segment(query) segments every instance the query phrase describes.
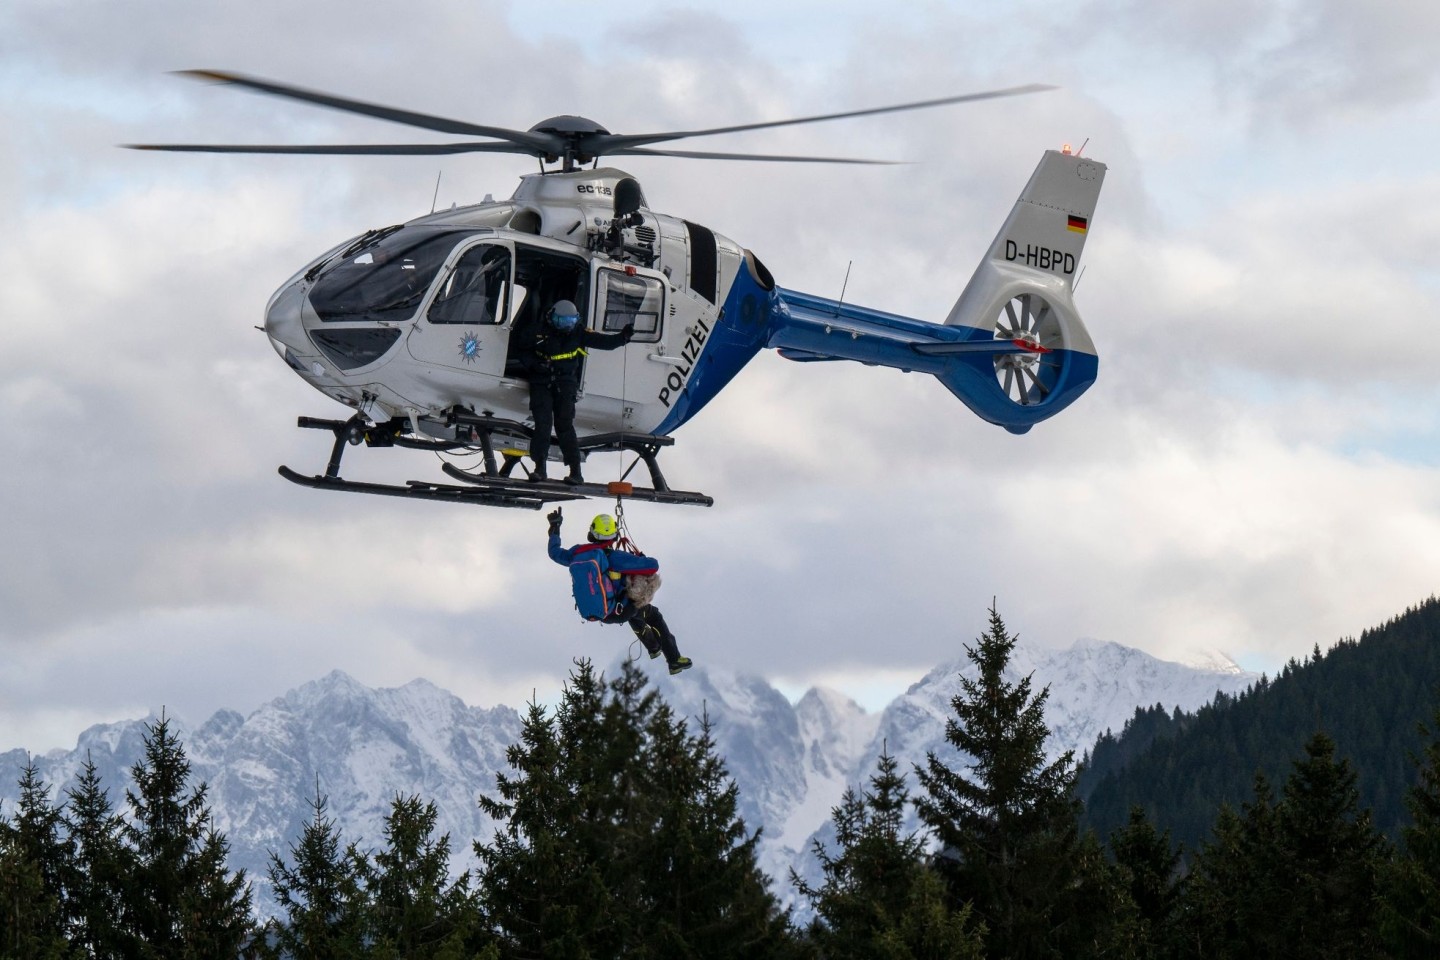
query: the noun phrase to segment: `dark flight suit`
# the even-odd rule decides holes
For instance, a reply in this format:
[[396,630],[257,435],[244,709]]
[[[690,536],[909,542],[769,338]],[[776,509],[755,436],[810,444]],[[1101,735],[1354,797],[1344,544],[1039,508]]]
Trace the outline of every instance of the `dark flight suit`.
[[531,451],[535,473],[544,477],[552,430],[558,439],[563,458],[572,476],[580,476],[580,453],[574,423],[576,397],[578,393],[581,364],[587,348],[606,350],[618,348],[629,342],[630,335],[625,332],[605,334],[578,327],[569,331],[557,330],[547,322],[536,334],[533,342],[527,345],[526,364],[530,379],[530,408],[534,423]]

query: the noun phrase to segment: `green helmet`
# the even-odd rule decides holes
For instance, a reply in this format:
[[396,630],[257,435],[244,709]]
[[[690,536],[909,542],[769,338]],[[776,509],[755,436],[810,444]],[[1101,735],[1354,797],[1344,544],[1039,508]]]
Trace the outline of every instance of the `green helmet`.
[[618,534],[618,526],[615,518],[607,514],[600,514],[595,517],[590,528],[591,537],[598,541],[613,540]]

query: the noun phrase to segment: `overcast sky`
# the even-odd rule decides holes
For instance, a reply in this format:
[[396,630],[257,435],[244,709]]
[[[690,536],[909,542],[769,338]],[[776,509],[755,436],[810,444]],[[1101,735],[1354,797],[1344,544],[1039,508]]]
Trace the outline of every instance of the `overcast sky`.
[[[910,166],[846,168],[632,158],[652,208],[705,224],[756,252],[785,287],[836,297],[851,265],[846,301],[937,321],[945,316],[1044,150],[1072,142],[1109,166],[1076,299],[1101,355],[1100,380],[1071,409],[1018,438],[977,419],[932,378],[846,364],[792,364],[767,351],[685,429],[664,461],[672,484],[714,495],[714,509],[633,505],[626,511],[640,544],[663,562],[662,610],[696,662],[760,672],[793,694],[822,682],[877,707],[981,632],[991,598],[1022,639],[1055,647],[1089,636],[1184,660],[1218,649],[1259,671],[1374,625],[1432,594],[1440,581],[1440,192],[1439,7],[1429,0],[1079,0],[1066,4],[775,2],[247,2],[11,0],[0,5],[0,382],[0,749],[70,747],[84,726],[166,708],[197,723],[222,706],[244,711],[337,667],[376,687],[426,677],[478,705],[553,698],[575,654],[610,662],[630,633],[576,619],[564,573],[545,557],[543,514],[316,492],[284,483],[275,466],[320,471],[328,438],[294,428],[296,415],[337,416],[342,410],[294,376],[255,329],[269,294],[306,261],[351,234],[428,212],[438,175],[440,205],[509,195],[528,157],[382,158],[227,157],[122,151],[124,142],[409,142],[428,134],[169,76],[183,68],[224,68],[433,114],[521,129],[553,114],[581,113],[620,133],[705,127],[844,110],[1040,81],[1063,89],[1023,99],[691,141],[691,149],[841,154],[914,161]],[[428,454],[357,450],[345,462],[352,478],[442,477]],[[566,509],[572,535],[604,504]]]

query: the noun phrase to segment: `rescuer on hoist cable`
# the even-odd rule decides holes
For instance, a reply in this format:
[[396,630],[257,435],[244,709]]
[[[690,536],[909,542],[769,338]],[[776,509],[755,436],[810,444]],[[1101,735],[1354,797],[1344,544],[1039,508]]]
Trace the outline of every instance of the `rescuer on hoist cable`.
[[[592,522],[586,543],[567,548],[561,546],[560,533],[563,512],[558,507],[546,517],[549,523],[548,553],[552,560],[570,569],[577,610],[585,620],[607,623],[628,622],[652,659],[664,654],[671,674],[677,674],[693,665],[691,659],[681,655],[661,612],[649,600],[659,585],[658,561],[639,552],[621,532],[621,525],[614,515],[599,514]],[[617,514],[622,515],[617,503]]]
[[528,480],[547,481],[547,460],[553,427],[556,433],[568,473],[563,482],[574,485],[583,482],[579,445],[574,425],[576,397],[579,391],[581,363],[587,348],[609,350],[628,344],[635,333],[633,322],[614,335],[588,330],[582,326],[578,308],[570,300],[560,300],[553,305],[531,341],[525,344],[522,360],[530,379],[530,407],[535,426],[529,450],[535,464]]

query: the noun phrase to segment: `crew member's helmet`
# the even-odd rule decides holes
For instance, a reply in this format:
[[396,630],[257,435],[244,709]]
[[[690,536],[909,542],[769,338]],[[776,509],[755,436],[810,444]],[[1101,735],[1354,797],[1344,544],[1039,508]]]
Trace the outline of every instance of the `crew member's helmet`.
[[549,319],[551,324],[555,329],[565,332],[572,330],[579,324],[580,317],[578,309],[572,301],[562,300],[555,303],[550,310]]
[[607,514],[600,514],[595,517],[590,528],[590,536],[593,541],[606,541],[615,539],[618,534],[618,526],[615,518]]

